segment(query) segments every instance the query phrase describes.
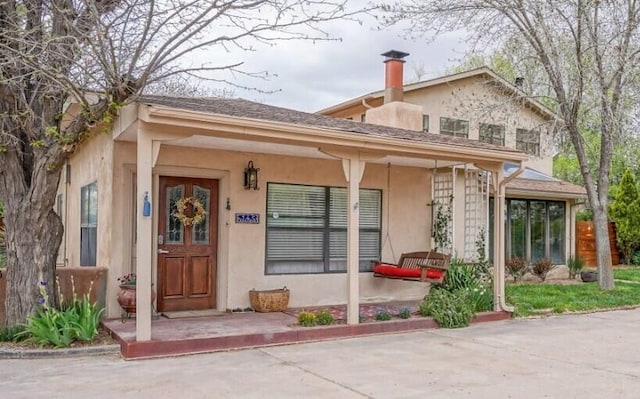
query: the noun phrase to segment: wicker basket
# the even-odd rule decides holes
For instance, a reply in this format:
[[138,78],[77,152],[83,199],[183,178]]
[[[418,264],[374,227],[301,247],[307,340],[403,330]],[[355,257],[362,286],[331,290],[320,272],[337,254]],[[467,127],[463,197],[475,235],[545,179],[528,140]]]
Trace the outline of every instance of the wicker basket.
[[288,306],[290,292],[285,286],[284,288],[271,290],[257,291],[253,289],[249,291],[250,302],[253,309],[258,312],[280,312],[285,310]]

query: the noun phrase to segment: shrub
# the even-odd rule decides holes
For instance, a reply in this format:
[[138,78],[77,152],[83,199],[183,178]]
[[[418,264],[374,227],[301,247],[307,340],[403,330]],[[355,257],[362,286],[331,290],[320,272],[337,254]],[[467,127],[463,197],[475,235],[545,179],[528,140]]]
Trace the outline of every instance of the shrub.
[[398,315],[399,318],[404,319],[409,319],[411,316],[411,312],[409,308],[407,307],[403,307],[400,311]]
[[92,341],[98,333],[98,326],[104,309],[98,308],[96,303],[91,303],[88,294],[81,300],[74,299],[71,305],[58,309],[46,306],[41,307],[35,315],[28,318],[26,323],[20,325],[23,330],[15,334],[16,339],[38,344],[42,346],[49,345],[56,347],[66,347],[76,340],[87,341]]
[[524,259],[517,257],[512,257],[505,262],[505,266],[506,272],[509,276],[513,278],[514,283],[526,273],[528,269],[526,261]]
[[90,293],[93,286],[92,282],[87,293],[81,301],[77,299],[74,282],[71,278],[73,297],[71,304],[66,306],[62,302],[62,296],[58,288],[58,294],[61,298],[60,309],[49,306],[49,298],[46,291],[47,281],[42,281],[38,283],[40,294],[40,307],[34,316],[27,317],[27,322],[19,325],[23,330],[14,335],[15,339],[38,344],[42,346],[49,345],[56,347],[66,347],[76,340],[92,341],[98,333],[98,326],[104,310],[90,301]]
[[23,332],[23,328],[19,326],[13,326],[11,327],[4,327],[0,328],[0,342],[11,342],[16,340],[18,335],[22,330]]
[[490,287],[484,286],[480,286],[475,288],[470,288],[466,290],[467,294],[468,300],[474,312],[475,313],[480,312],[489,311],[493,309],[493,293]]
[[468,297],[468,291],[461,290],[450,292],[443,289],[438,289],[432,291],[420,305],[420,314],[424,316],[430,316],[434,318],[440,327],[449,328],[456,328],[468,326],[474,313],[473,309]]
[[392,316],[390,312],[385,309],[380,309],[376,314],[375,319],[378,321],[387,321],[392,319]]
[[538,277],[541,281],[545,281],[547,275],[550,271],[556,267],[556,265],[553,265],[550,259],[546,258],[542,258],[544,259],[539,259],[534,262],[531,268],[531,272]]
[[330,325],[334,322],[334,318],[332,314],[329,312],[325,311],[321,311],[316,314],[316,323],[319,325]]
[[584,267],[585,264],[583,260],[579,257],[575,257],[575,258],[572,256],[568,258],[567,262],[567,266],[569,270],[569,278],[572,279],[576,278]]
[[640,265],[640,250],[636,250],[633,255],[631,261],[633,265]]
[[476,287],[479,283],[479,279],[473,266],[465,263],[461,259],[453,258],[445,276],[443,283],[437,288],[442,288],[450,292],[462,289]]
[[590,209],[585,209],[578,211],[576,214],[576,221],[592,221],[593,219],[593,215]]
[[450,292],[465,292],[466,297],[470,305],[475,312],[491,310],[493,306],[493,295],[491,290],[492,280],[478,264],[467,264],[458,259],[454,259],[449,269],[443,282],[440,286],[434,286],[434,291],[443,289]]
[[317,322],[315,314],[311,312],[307,311],[303,311],[299,313],[298,318],[298,322],[301,326],[306,327],[310,327],[315,326]]

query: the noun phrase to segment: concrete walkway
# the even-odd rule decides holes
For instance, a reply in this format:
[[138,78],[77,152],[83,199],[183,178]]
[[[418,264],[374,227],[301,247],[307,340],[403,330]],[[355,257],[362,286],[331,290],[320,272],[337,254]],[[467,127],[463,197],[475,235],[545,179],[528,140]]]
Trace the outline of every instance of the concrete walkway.
[[62,359],[18,360],[0,360],[0,398],[7,398],[240,398],[482,398],[599,398],[640,398],[640,309],[631,310],[487,323],[457,330],[434,330],[228,352],[151,360],[125,361],[115,356]]

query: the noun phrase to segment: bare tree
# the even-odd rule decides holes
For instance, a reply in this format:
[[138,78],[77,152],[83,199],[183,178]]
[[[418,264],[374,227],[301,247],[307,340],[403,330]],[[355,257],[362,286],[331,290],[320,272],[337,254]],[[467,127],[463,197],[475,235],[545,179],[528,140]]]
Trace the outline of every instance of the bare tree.
[[[528,56],[535,60],[546,72],[558,113],[575,149],[593,213],[595,229],[599,276],[599,284],[602,289],[610,289],[614,287],[607,227],[608,192],[613,140],[619,135],[625,122],[624,103],[633,100],[630,96],[631,81],[638,76],[640,47],[640,2],[633,0],[618,1],[608,0],[550,0],[532,1],[510,0],[403,0],[385,8],[388,13],[385,24],[408,23],[411,34],[441,33],[461,28],[468,32],[472,49],[490,48],[503,38],[519,37],[522,44],[529,49]],[[595,114],[600,134],[600,151],[598,173],[594,174],[589,169],[580,128],[580,117],[586,113]],[[591,92],[598,100],[597,107],[590,110],[584,100],[586,92]]]
[[[331,38],[321,27],[322,22],[353,17],[357,12],[346,9],[346,1],[286,0],[224,0],[218,1],[182,0],[0,0],[0,199],[4,204],[6,235],[8,288],[6,302],[7,322],[10,326],[23,321],[37,309],[41,289],[45,289],[50,299],[55,301],[55,262],[63,231],[61,220],[53,210],[61,167],[78,145],[91,136],[96,123],[106,127],[121,106],[133,100],[148,86],[169,77],[184,74],[224,82],[221,72],[249,73],[241,69],[241,63],[225,59],[230,49],[251,50],[256,43],[274,43],[279,40],[303,39],[326,40]],[[80,105],[80,111],[71,116],[66,113],[70,101]],[[210,62],[195,62],[194,59],[210,59]]]

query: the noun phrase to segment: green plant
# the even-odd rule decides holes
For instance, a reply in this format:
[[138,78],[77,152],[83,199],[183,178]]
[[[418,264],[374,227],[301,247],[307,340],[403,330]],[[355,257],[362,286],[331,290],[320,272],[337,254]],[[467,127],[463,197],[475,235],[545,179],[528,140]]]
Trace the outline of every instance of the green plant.
[[431,292],[420,305],[419,311],[421,315],[433,317],[440,327],[449,328],[456,328],[468,326],[474,313],[472,306],[469,301],[468,294],[466,290],[461,290],[450,292],[443,289],[438,289]]
[[137,277],[135,273],[130,273],[119,277],[117,280],[120,285],[136,285]]
[[633,265],[640,265],[640,250],[636,250],[633,255],[631,261]]
[[411,310],[407,307],[403,307],[400,311],[398,315],[399,318],[404,319],[409,319],[411,316]]
[[538,277],[541,281],[545,281],[547,276],[550,271],[556,267],[556,265],[553,265],[551,260],[547,258],[543,258],[535,261],[531,268],[531,273]]
[[453,220],[453,196],[450,194],[447,205],[439,201],[432,201],[433,221],[432,235],[435,243],[435,251],[446,249],[450,248],[452,243],[452,236],[451,231]]
[[73,312],[76,316],[76,320],[72,322],[73,327],[75,331],[75,335],[78,340],[89,342],[93,340],[98,333],[98,327],[105,308],[98,308],[97,304],[90,301],[88,293],[81,301],[74,300],[70,307],[67,311]]
[[623,255],[626,263],[630,263],[635,250],[640,244],[640,196],[638,190],[638,186],[634,176],[630,169],[626,169],[620,182],[615,196],[609,207],[609,215],[611,220],[615,222],[617,244]]
[[580,257],[576,257],[570,256],[567,261],[567,266],[569,270],[569,278],[572,279],[576,278],[577,276],[584,267],[585,263]]
[[332,314],[329,312],[325,311],[321,311],[316,314],[316,323],[319,325],[330,325],[334,322],[334,318]]
[[493,306],[493,295],[490,288],[492,279],[476,264],[469,264],[465,263],[460,259],[454,258],[442,284],[438,286],[434,286],[432,290],[446,290],[450,292],[464,292],[467,299],[474,312],[485,311],[491,310]]
[[457,258],[453,258],[445,276],[443,283],[438,287],[452,292],[457,290],[471,288],[475,288],[479,286],[480,282],[475,269],[474,266],[466,263],[461,259]]
[[390,312],[385,309],[380,309],[376,314],[375,319],[378,321],[387,321],[392,319],[392,316]]
[[584,209],[579,211],[576,214],[576,221],[592,221],[593,219],[593,215],[590,209]]
[[517,257],[512,257],[505,262],[505,269],[508,275],[513,278],[514,283],[526,273],[528,269],[526,261],[524,259]]
[[22,330],[23,332],[23,328],[19,326],[12,326],[10,327],[4,327],[0,328],[0,342],[11,342],[16,340],[18,335]]
[[22,330],[13,335],[18,340],[34,343],[44,346],[49,345],[56,347],[68,347],[74,340],[92,341],[98,333],[98,326],[104,310],[90,301],[90,294],[93,284],[90,285],[89,291],[81,301],[77,299],[72,278],[73,296],[72,303],[66,306],[61,302],[60,309],[49,306],[49,299],[46,293],[46,282],[42,281],[39,284],[41,306],[34,316],[30,316],[25,323],[19,325]]
[[315,326],[317,322],[316,317],[316,315],[312,312],[307,311],[303,311],[299,313],[298,318],[298,322],[301,326],[306,327],[310,327]]
[[489,311],[493,309],[493,293],[489,286],[480,286],[475,288],[470,288],[466,290],[467,294],[467,298],[474,312],[474,313],[481,312]]

